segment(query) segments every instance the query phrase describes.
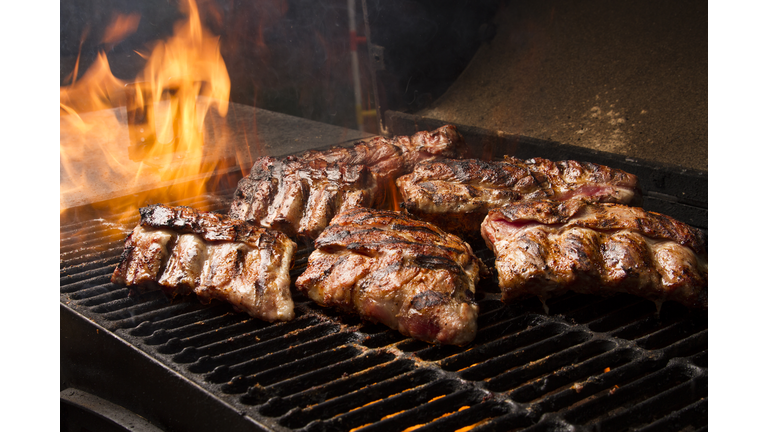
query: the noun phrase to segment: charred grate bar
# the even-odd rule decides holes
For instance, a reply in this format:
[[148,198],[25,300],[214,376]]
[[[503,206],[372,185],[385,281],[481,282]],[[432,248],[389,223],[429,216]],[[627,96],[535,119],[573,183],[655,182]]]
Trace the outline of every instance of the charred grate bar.
[[[481,284],[479,327],[476,340],[465,347],[435,346],[405,337],[390,329],[321,307],[295,292],[297,318],[291,321],[271,324],[248,317],[217,301],[203,306],[194,297],[168,300],[160,291],[129,298],[127,289],[110,284],[110,275],[118,263],[125,236],[139,220],[137,215],[110,220],[98,219],[61,226],[60,300],[64,313],[102,327],[133,354],[114,365],[96,365],[105,368],[132,368],[159,368],[195,389],[189,394],[177,394],[179,412],[160,412],[160,396],[139,395],[146,403],[127,398],[124,405],[166,430],[205,430],[206,424],[178,419],[193,406],[220,405],[223,413],[234,413],[235,420],[208,419],[236,430],[318,431],[337,430],[381,431],[604,430],[696,430],[707,426],[707,313],[667,303],[658,314],[654,303],[625,295],[608,298],[569,294],[548,301],[549,315],[536,298],[505,306],[493,279]],[[78,370],[77,355],[62,354],[64,386],[80,384],[77,374],[94,374],[88,370]],[[220,197],[179,203],[205,209],[228,208]],[[292,278],[301,274],[310,250],[305,248],[298,253]],[[78,339],[68,321],[62,324],[62,338]],[[477,252],[486,262],[494,258],[487,249]],[[98,386],[86,389],[98,394],[107,391]],[[155,388],[173,384],[153,381]],[[70,351],[63,340],[62,351]]]

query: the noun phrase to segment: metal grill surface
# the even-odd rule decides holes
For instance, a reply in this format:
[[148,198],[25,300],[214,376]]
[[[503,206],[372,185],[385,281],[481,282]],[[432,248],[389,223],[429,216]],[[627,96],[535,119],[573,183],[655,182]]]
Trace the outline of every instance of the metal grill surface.
[[[272,324],[256,320],[224,303],[200,304],[194,296],[169,300],[160,291],[129,298],[127,289],[110,283],[110,276],[120,259],[124,238],[139,220],[138,214],[113,220],[95,219],[61,226],[60,296],[62,305],[91,320],[171,370],[182,374],[209,395],[270,429],[307,431],[353,430],[366,431],[463,431],[520,430],[543,431],[699,430],[707,427],[707,314],[667,302],[658,313],[655,303],[624,294],[609,298],[570,294],[547,301],[548,314],[536,298],[505,306],[500,300],[495,280],[481,281],[479,328],[475,341],[465,347],[435,346],[405,337],[387,327],[321,307],[294,291],[296,319]],[[177,203],[207,210],[228,209],[226,197],[208,197]],[[294,280],[304,269],[310,249],[299,250],[291,275]],[[492,268],[492,251],[478,250],[478,255]]]

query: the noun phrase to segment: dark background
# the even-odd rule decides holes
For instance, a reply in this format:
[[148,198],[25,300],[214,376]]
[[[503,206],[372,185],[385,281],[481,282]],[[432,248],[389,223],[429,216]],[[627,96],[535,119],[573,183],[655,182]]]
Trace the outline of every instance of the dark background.
[[[203,24],[212,34],[220,36],[221,50],[231,81],[230,101],[349,128],[357,129],[350,54],[349,23],[346,0],[199,0],[197,4]],[[179,2],[172,0],[63,0],[60,11],[60,85],[70,85],[79,53],[81,57],[77,76],[82,76],[101,50],[106,52],[113,74],[119,79],[132,81],[147,63],[135,51],[148,52],[153,42],[171,37],[174,23],[185,18],[179,7]],[[141,17],[137,31],[114,46],[106,46],[101,43],[105,30],[116,14],[138,13]],[[363,94],[363,109],[373,109],[374,103],[365,43],[358,46]],[[356,1],[358,33],[365,34],[361,2]],[[371,118],[366,129],[375,132],[375,120]]]
[[[378,110],[377,117],[365,117],[366,132],[389,134],[384,119],[386,111],[413,114],[447,123],[470,126],[588,148],[631,158],[704,171],[708,170],[708,5],[697,0],[632,2],[549,0],[355,0],[357,34],[369,34],[368,44],[358,45],[363,110]],[[221,51],[231,79],[231,101],[351,129],[357,129],[346,0],[201,0],[198,4],[206,28],[221,38]],[[124,80],[132,80],[145,63],[133,50],[144,50],[156,40],[170,37],[174,23],[183,17],[177,1],[67,0],[61,6],[61,85],[68,84],[79,52],[81,74],[101,50],[106,50],[114,75]],[[116,13],[137,13],[142,16],[137,32],[113,47],[100,45],[104,30]]]

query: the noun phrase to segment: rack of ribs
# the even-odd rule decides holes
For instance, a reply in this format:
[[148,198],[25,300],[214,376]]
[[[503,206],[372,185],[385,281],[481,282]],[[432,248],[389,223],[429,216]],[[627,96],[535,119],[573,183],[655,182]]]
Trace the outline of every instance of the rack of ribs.
[[327,225],[332,217],[342,211],[358,206],[384,209],[391,207],[395,200],[392,196],[393,182],[396,177],[411,171],[418,161],[440,157],[462,157],[467,150],[463,139],[454,126],[448,125],[431,132],[419,132],[412,136],[402,136],[391,138],[377,137],[361,142],[350,148],[335,147],[325,151],[312,150],[299,155],[282,158],[264,157],[257,160],[248,176],[239,181],[229,213],[232,218],[253,222],[262,226],[281,230],[292,237],[316,238]]
[[543,300],[570,290],[586,294],[607,295],[620,292],[636,295],[658,303],[671,299],[691,308],[707,308],[708,266],[705,244],[700,231],[668,216],[621,204],[595,203],[579,200],[560,202],[549,200],[516,202],[490,211],[482,224],[481,234],[496,256],[496,265],[503,301],[509,301],[528,296],[537,296]]
[[127,237],[121,260],[111,278],[112,283],[128,286],[133,294],[145,291],[160,289],[170,296],[194,294],[205,304],[217,298],[252,316],[269,322],[291,320],[294,316],[294,306],[290,291],[290,269],[296,244],[280,232],[213,213],[201,212],[189,207],[172,207],[158,204],[140,208],[141,221]]
[[456,160],[452,159],[423,161],[418,163],[412,173],[399,177],[396,182],[403,200],[402,207],[415,216],[434,223],[449,232],[468,238],[477,238],[481,224],[489,209],[513,202],[546,198],[560,201],[576,198],[597,202],[629,203],[640,198],[636,176],[623,171],[596,164],[569,160],[555,162],[541,158],[522,160],[507,156],[504,161],[488,162],[475,159]]
[[478,307],[474,300],[475,286],[482,272],[488,272],[468,245],[458,238],[428,223],[412,219],[398,212],[360,208],[354,208],[338,214],[315,241],[315,249],[310,256],[306,270],[296,281],[297,289],[322,306],[333,307],[346,312],[356,313],[366,320],[383,323],[407,336],[433,343],[463,345],[473,340],[476,334]]

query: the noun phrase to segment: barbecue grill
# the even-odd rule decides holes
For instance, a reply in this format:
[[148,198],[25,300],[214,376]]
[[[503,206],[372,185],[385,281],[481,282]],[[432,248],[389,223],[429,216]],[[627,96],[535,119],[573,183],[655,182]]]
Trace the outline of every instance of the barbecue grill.
[[[83,411],[95,410],[90,397],[105,399],[128,412],[120,416],[111,411],[98,416],[115,419],[144,419],[160,429],[169,431],[240,430],[356,430],[525,430],[664,430],[705,428],[707,423],[707,313],[667,302],[659,311],[654,303],[625,295],[606,298],[572,294],[548,300],[549,314],[536,298],[507,306],[499,301],[499,288],[492,279],[481,282],[479,329],[476,340],[465,347],[435,346],[405,337],[393,330],[326,309],[295,293],[297,317],[290,322],[270,324],[251,318],[222,303],[200,304],[196,298],[167,299],[158,291],[129,298],[127,289],[108,282],[120,258],[126,233],[139,221],[134,213],[62,222],[60,256],[62,413],[65,421],[90,421]],[[663,209],[680,219],[706,229],[706,210],[692,205],[703,192],[707,175],[639,162],[628,162],[616,156],[517,136],[502,137],[476,128],[458,127],[474,151],[591,160],[629,170],[651,184],[687,185],[684,192],[694,198],[675,199],[674,190],[649,191],[643,206]],[[221,180],[218,192],[172,203],[213,211],[227,211],[237,176]],[[393,129],[430,129],[432,122],[400,114],[389,116]],[[311,248],[305,246],[297,255],[292,278],[302,272]],[[483,248],[477,253],[492,268],[494,254]]]
[[[139,220],[138,212],[102,212],[78,203],[62,213],[60,228],[60,390],[62,430],[75,431],[339,431],[622,431],[706,430],[708,406],[708,314],[669,301],[659,308],[655,303],[625,294],[607,298],[571,293],[547,300],[546,308],[537,298],[503,305],[495,278],[481,280],[477,297],[480,308],[477,338],[465,347],[437,346],[402,336],[398,331],[320,306],[293,290],[297,318],[288,322],[266,323],[234,311],[230,305],[216,301],[204,306],[193,296],[168,300],[160,291],[129,297],[128,289],[111,284],[109,279],[121,256],[125,237]],[[494,37],[492,2],[466,18],[467,31],[446,32],[445,37],[455,37],[439,81],[411,72],[418,68],[419,52],[397,52],[401,39],[393,40],[375,24],[387,21],[387,8],[375,2],[365,2],[371,62],[377,91],[376,106],[380,131],[392,135],[405,135],[442,126],[447,122],[429,117],[426,109],[458,79],[480,44]],[[475,157],[499,159],[506,155],[587,161],[621,169],[638,176],[645,209],[667,214],[707,232],[707,172],[523,135],[454,122]],[[367,135],[235,104],[231,112],[257,119],[258,130],[245,131],[247,147],[265,141],[263,133],[294,144],[293,133],[311,130],[299,146],[265,149],[273,157],[334,144],[347,145]],[[216,177],[207,193],[162,202],[227,213],[241,171],[233,168]],[[304,270],[312,245],[300,245],[291,274],[293,281]],[[479,245],[476,254],[493,269],[493,252]],[[157,202],[149,190],[142,204]],[[456,14],[445,13],[441,20],[456,20]],[[120,191],[98,199],[119,199]]]

